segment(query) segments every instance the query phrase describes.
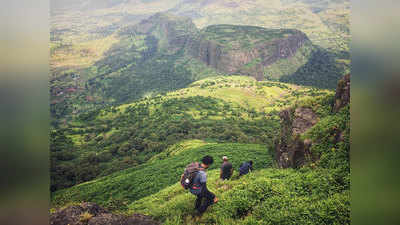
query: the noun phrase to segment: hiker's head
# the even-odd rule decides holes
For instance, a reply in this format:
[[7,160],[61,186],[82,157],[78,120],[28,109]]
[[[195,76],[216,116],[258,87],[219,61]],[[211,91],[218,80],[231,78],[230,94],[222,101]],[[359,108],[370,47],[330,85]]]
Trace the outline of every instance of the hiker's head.
[[228,161],[228,157],[226,156],[224,156],[222,157],[223,161]]
[[213,165],[213,161],[214,161],[212,156],[207,155],[203,157],[201,161],[202,161],[203,167],[208,168],[212,163]]
[[249,163],[251,165],[253,165],[253,161],[250,160]]

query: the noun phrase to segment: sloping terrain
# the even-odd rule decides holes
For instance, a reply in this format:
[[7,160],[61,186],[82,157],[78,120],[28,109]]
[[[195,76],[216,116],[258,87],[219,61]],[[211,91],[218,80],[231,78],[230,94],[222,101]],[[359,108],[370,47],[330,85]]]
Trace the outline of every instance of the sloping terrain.
[[[295,112],[293,120],[286,121],[282,116],[281,131],[291,127],[294,133],[286,137],[284,131],[277,139],[287,141],[288,152],[304,151],[309,154],[300,164],[288,166],[298,168],[280,169],[274,168],[272,155],[277,156],[280,151],[281,141],[274,151],[262,145],[234,144],[230,143],[218,144],[195,140],[178,144],[166,151],[167,155],[157,157],[145,164],[63,190],[53,193],[52,200],[54,206],[89,200],[124,214],[141,213],[149,216],[164,224],[350,224],[350,178],[349,155],[350,151],[349,138],[350,132],[349,105],[342,101],[348,89],[342,84],[336,96],[329,95],[311,98],[298,102],[282,112]],[[209,154],[216,158],[216,163],[208,170],[208,187],[219,197],[219,202],[209,208],[202,217],[196,217],[194,209],[194,196],[183,189],[177,181],[186,164],[206,154]],[[224,155],[229,155],[236,170],[231,180],[222,182],[218,179],[220,159]],[[239,163],[251,159],[255,161],[255,171],[245,176],[239,178],[236,173]],[[301,116],[297,109],[308,109],[318,116],[317,122],[310,126],[299,126],[298,118],[305,120],[313,117]],[[310,140],[311,144],[307,151],[289,143],[299,143],[298,139],[303,141]],[[278,156],[276,162],[279,167],[286,164]]]
[[333,176],[326,170],[316,170],[304,169],[300,171],[271,169],[261,169],[247,176],[222,182],[218,180],[218,171],[209,172],[208,187],[219,197],[219,202],[209,208],[205,214],[200,218],[195,217],[194,205],[195,197],[186,191],[178,184],[169,187],[156,194],[131,203],[128,212],[140,212],[151,216],[166,224],[237,224],[350,224],[350,194],[349,190],[339,185]]
[[[345,69],[337,60],[336,54],[313,45],[304,33],[295,29],[268,29],[260,27],[231,25],[213,25],[199,30],[189,18],[163,13],[158,13],[140,22],[113,29],[110,34],[100,38],[76,36],[83,39],[77,46],[72,40],[63,39],[64,32],[53,32],[51,49],[52,57],[52,75],[50,80],[51,110],[53,118],[61,119],[91,109],[104,107],[104,105],[118,105],[144,97],[182,88],[197,80],[222,74],[240,74],[254,77],[258,80],[280,80],[286,82],[325,88],[334,88],[338,79],[344,74]],[[68,34],[68,38],[75,38],[74,34]]]
[[93,179],[123,169],[142,164],[155,155],[163,151],[169,146],[185,139],[213,139],[221,142],[262,143],[272,145],[272,139],[278,131],[279,122],[278,111],[295,101],[308,96],[324,95],[330,91],[320,90],[275,82],[256,82],[253,78],[242,76],[208,78],[193,83],[187,88],[150,98],[146,98],[136,102],[83,113],[52,130],[50,138],[51,144],[51,190],[55,190]]
[[[152,216],[165,224],[350,224],[350,167],[349,163],[350,145],[350,134],[349,89],[350,85],[349,75],[339,83],[336,96],[329,96],[313,98],[299,102],[288,109],[282,111],[281,129],[274,155],[278,166],[282,168],[292,167],[297,169],[262,169],[240,178],[234,176],[232,180],[222,182],[218,180],[218,170],[209,173],[208,187],[217,195],[220,200],[217,204],[213,206],[200,218],[195,217],[193,206],[194,197],[182,189],[178,183],[155,194],[131,203],[128,212],[140,212]],[[305,158],[296,164],[288,164],[286,160],[293,160],[301,152]],[[308,121],[314,120],[309,113],[314,113],[319,119],[307,126]],[[307,146],[302,145],[303,141],[311,143]],[[300,109],[309,109],[307,110],[300,113]],[[279,157],[286,153],[287,157]]]
[[[97,25],[103,28],[112,27],[121,27],[126,22],[136,23],[154,13],[167,11],[173,14],[192,18],[197,26],[201,28],[215,24],[229,24],[258,26],[269,28],[299,29],[308,35],[312,41],[321,47],[347,51],[350,38],[349,26],[350,0],[269,0],[268,3],[262,0],[149,0],[111,1],[107,0],[97,1],[86,0],[76,1],[56,0],[51,3],[52,21],[52,28],[60,30],[72,27],[78,32],[88,33],[90,25],[96,23],[94,17],[97,21]],[[70,20],[78,16],[83,19]]]
[[[267,146],[256,144],[214,143],[198,140],[188,140],[177,144],[144,164],[62,190],[52,193],[52,206],[75,204],[81,201],[93,201],[120,214],[140,213],[151,217],[164,224],[350,224],[350,119],[349,102],[350,84],[349,75],[339,83],[336,95],[329,94],[308,97],[292,103],[290,107],[281,111],[280,133],[276,137],[274,150]],[[194,197],[179,186],[179,176],[188,163],[199,160],[205,154],[211,154],[216,160],[208,172],[208,187],[221,199],[218,203],[210,207],[202,217],[196,217],[193,207]],[[222,182],[218,180],[219,167],[222,155],[229,155],[235,170],[242,161],[253,159],[256,171],[239,178],[236,172],[231,180]],[[298,160],[301,153],[303,160]]]
[[133,225],[131,224],[140,225],[158,225],[159,223],[148,216],[141,215],[139,214],[135,214],[128,216],[112,214],[111,212],[101,207],[96,204],[92,203],[82,202],[84,203],[69,206],[61,208],[51,213],[50,218],[50,225],[63,225],[67,224],[72,225],[98,225],[102,224],[113,225]]
[[[66,189],[54,193],[52,198],[54,205],[62,205],[73,202],[86,201],[91,201],[105,206],[114,199],[123,202],[131,202],[155,193],[177,182],[185,166],[193,161],[199,161],[205,155],[212,155],[215,159],[216,163],[211,166],[210,170],[217,169],[222,161],[222,156],[229,155],[235,168],[239,166],[243,159],[253,159],[255,164],[254,168],[263,168],[271,166],[272,160],[265,146],[254,144],[245,144],[231,143],[217,144],[209,143],[199,147],[181,149],[181,153],[173,155],[161,160],[153,160],[142,165],[128,169]],[[123,208],[123,204],[119,207]]]

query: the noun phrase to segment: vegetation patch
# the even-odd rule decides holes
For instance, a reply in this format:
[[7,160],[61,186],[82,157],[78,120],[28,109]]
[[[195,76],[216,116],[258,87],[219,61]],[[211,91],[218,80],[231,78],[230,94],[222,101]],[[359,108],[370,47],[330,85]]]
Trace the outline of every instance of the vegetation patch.
[[52,204],[55,206],[61,206],[70,202],[89,201],[104,205],[108,202],[114,199],[131,202],[155,193],[177,182],[186,165],[193,161],[199,161],[203,156],[208,154],[214,157],[215,161],[210,170],[218,168],[222,162],[222,156],[227,155],[232,159],[231,161],[235,168],[239,167],[244,159],[252,159],[257,169],[271,166],[272,160],[265,146],[254,144],[246,144],[226,143],[224,144],[208,144],[185,151],[185,154],[177,154],[161,160],[153,160],[142,165],[121,171],[107,176],[74,186],[70,188],[58,191],[52,194]]

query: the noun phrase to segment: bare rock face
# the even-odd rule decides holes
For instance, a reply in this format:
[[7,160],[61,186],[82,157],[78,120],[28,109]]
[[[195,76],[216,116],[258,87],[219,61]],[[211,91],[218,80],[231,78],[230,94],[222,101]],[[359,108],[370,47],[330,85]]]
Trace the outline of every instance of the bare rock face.
[[[264,73],[265,68],[273,64],[282,59],[292,58],[300,48],[311,45],[310,41],[306,35],[300,31],[292,29],[291,33],[281,33],[279,38],[272,37],[277,34],[270,34],[270,39],[259,40],[261,36],[265,38],[263,35],[258,34],[259,36],[249,40],[244,40],[249,46],[243,46],[240,40],[234,40],[230,39],[232,34],[221,34],[227,29],[234,30],[235,34],[239,36],[246,32],[243,27],[230,25],[212,25],[209,32],[203,30],[199,36],[186,39],[185,44],[187,50],[190,55],[221,72],[229,74],[240,74],[254,77],[258,80],[265,80]],[[249,34],[249,36],[255,35],[254,32],[260,33],[267,32],[265,28],[249,28],[253,34]],[[210,38],[203,38],[203,34],[211,34]],[[225,41],[224,35],[230,41]],[[252,66],[244,66],[252,64]]]
[[[200,59],[208,65],[211,66],[224,73],[233,74],[237,73],[254,77],[258,80],[264,80],[264,67],[267,67],[273,64],[279,60],[289,58],[295,55],[298,49],[302,47],[305,43],[309,41],[306,35],[300,31],[292,34],[285,38],[270,42],[266,41],[256,45],[252,48],[244,48],[233,44],[229,50],[210,40],[212,48],[209,45],[199,49],[196,54],[200,55]],[[256,59],[260,59],[261,61],[248,71],[243,69],[243,66],[250,63]],[[204,57],[204,55],[211,56],[215,57]]]
[[159,223],[155,221],[150,217],[143,215],[138,214],[134,214],[128,217],[126,216],[113,214],[101,207],[96,204],[84,202],[79,205],[70,206],[66,208],[60,209],[50,215],[50,225],[158,225]]
[[343,107],[350,103],[350,74],[348,74],[344,76],[344,78],[339,81],[338,84],[336,91],[335,99],[335,103],[333,111],[336,112],[337,112]]
[[[280,168],[296,168],[302,166],[307,159],[314,161],[318,159],[318,156],[313,156],[310,151],[313,142],[308,139],[301,141],[300,136],[314,126],[319,120],[318,116],[311,108],[303,107],[299,107],[294,109],[287,109],[280,112],[281,124],[281,130],[280,137],[275,142],[275,158]],[[346,75],[343,79],[338,82],[335,98],[335,102],[332,111],[336,113],[350,102],[350,75]],[[334,138],[333,142],[337,143],[344,140],[343,133],[338,127],[330,131],[330,135]]]
[[293,135],[298,135],[303,133],[313,126],[318,122],[318,118],[317,116],[310,108],[300,107],[301,108],[296,108],[294,115],[294,119],[292,125],[292,131]]
[[277,140],[275,144],[275,156],[277,161],[280,168],[287,168],[291,167],[294,168],[299,167],[304,164],[306,157],[311,157],[310,148],[312,144],[311,140],[307,139],[303,141],[299,138],[299,135],[305,132],[317,123],[319,119],[317,115],[309,108],[304,107],[300,107],[293,110],[285,110],[280,113],[281,123],[281,132],[280,139]]

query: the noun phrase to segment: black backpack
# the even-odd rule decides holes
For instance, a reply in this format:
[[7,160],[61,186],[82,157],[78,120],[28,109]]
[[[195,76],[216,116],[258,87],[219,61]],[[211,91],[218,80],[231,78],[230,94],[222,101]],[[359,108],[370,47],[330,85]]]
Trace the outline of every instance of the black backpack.
[[188,189],[192,187],[193,183],[194,180],[198,172],[203,169],[198,162],[194,162],[187,165],[181,178],[181,184],[184,189]]

